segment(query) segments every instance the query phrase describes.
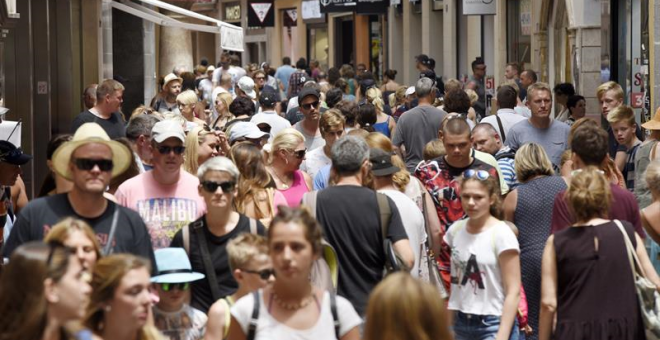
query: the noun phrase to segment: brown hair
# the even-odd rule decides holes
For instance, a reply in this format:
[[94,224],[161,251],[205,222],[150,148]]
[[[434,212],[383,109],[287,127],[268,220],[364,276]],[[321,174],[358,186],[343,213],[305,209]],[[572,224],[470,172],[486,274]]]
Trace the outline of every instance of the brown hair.
[[237,269],[244,269],[252,261],[260,255],[268,256],[268,248],[265,237],[259,235],[248,233],[243,233],[229,241],[226,248],[229,266],[232,272]]
[[392,178],[394,185],[399,191],[404,192],[407,186],[410,182],[410,173],[406,169],[406,164],[397,154],[393,154],[394,150],[390,139],[381,133],[377,132],[371,132],[365,138],[367,143],[371,149],[377,148],[392,154],[391,160],[392,164],[400,169],[399,171],[392,175]]
[[240,174],[237,185],[237,194],[234,200],[234,206],[237,212],[245,214],[246,208],[250,202],[254,204],[256,219],[269,218],[273,216],[267,216],[268,212],[261,211],[261,209],[257,203],[256,197],[261,193],[265,191],[271,181],[271,178],[266,169],[266,165],[261,152],[257,146],[249,142],[240,142],[231,147],[230,154],[232,161],[236,164]]
[[103,100],[106,95],[113,95],[115,91],[120,91],[118,90],[124,91],[125,87],[119,82],[112,79],[104,79],[98,86],[96,90],[96,95],[97,101]]
[[656,194],[660,193],[660,160],[656,161],[652,161],[648,166],[644,175],[644,177],[651,192],[655,192]]
[[[605,158],[607,157],[608,147],[608,134],[594,122],[590,124],[583,120],[579,127],[573,130],[569,140],[573,152],[587,165],[600,166]],[[582,120],[581,118],[576,124]]]
[[412,277],[407,273],[398,272],[387,276],[372,292],[368,302],[366,322],[364,333],[364,340],[448,340],[452,339],[447,322],[446,310],[442,299],[440,299],[436,288],[427,283]]
[[268,229],[268,233],[267,238],[269,246],[272,239],[272,235],[276,225],[283,223],[296,223],[302,226],[306,240],[310,242],[312,249],[315,254],[320,254],[322,247],[322,231],[317,221],[311,214],[306,206],[302,206],[299,208],[292,208],[281,204],[278,208],[278,212],[272,221]]
[[321,116],[319,124],[319,129],[322,135],[332,128],[341,126],[343,129],[345,126],[345,121],[344,117],[341,112],[337,109],[330,109],[325,112]]
[[68,217],[53,226],[49,233],[48,233],[44,239],[45,243],[54,242],[64,244],[67,238],[75,231],[81,231],[92,243],[98,260],[101,258],[101,247],[94,231],[85,221],[71,217]]
[[426,144],[423,151],[423,157],[425,161],[428,161],[436,158],[441,157],[446,155],[446,150],[443,143],[441,139],[434,139]]
[[461,191],[467,182],[471,181],[475,181],[483,185],[487,191],[493,202],[490,206],[489,212],[492,216],[502,220],[503,215],[502,208],[501,192],[498,180],[494,176],[490,176],[484,180],[472,177],[468,178],[464,178],[461,182]]
[[576,218],[576,221],[584,222],[597,217],[606,217],[608,212],[611,200],[611,195],[610,184],[606,177],[593,165],[579,171],[572,176],[568,189],[565,194],[565,198],[568,204],[569,208]]
[[634,112],[630,106],[626,105],[621,105],[608,112],[607,119],[610,124],[614,124],[620,122],[624,122],[628,124],[628,126],[634,127],[636,124]]

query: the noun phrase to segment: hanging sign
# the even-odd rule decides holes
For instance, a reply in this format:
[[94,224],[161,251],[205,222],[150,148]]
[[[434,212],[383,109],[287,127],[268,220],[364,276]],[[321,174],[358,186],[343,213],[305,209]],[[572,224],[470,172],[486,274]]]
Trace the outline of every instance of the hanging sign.
[[274,17],[273,0],[249,0],[248,23],[248,27],[274,27]]
[[371,15],[372,14],[387,14],[388,5],[389,1],[387,0],[357,0],[356,11],[357,14]]
[[324,18],[321,12],[320,2],[317,0],[313,0],[311,1],[302,1],[302,16],[303,20],[318,19]]
[[497,4],[496,0],[462,0],[463,10],[463,15],[496,15],[496,10]]
[[342,12],[351,12],[355,10],[357,4],[357,0],[320,0],[321,8],[321,13]]

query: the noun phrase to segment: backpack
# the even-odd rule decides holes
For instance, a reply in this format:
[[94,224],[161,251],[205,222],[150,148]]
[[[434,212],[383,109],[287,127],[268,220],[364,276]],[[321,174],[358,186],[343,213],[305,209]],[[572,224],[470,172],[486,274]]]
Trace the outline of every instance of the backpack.
[[507,151],[509,152],[504,152],[495,156],[494,156],[496,160],[505,159],[515,159],[516,152],[514,151]]

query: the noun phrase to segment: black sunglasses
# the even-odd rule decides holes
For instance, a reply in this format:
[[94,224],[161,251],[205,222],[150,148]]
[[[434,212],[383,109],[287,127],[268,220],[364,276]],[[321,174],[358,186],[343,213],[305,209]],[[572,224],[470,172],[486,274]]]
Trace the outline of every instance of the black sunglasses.
[[180,290],[184,291],[189,289],[191,283],[187,282],[183,282],[185,283],[160,283],[161,289],[166,292],[177,289]]
[[223,193],[227,193],[233,191],[236,183],[232,181],[225,182],[203,181],[201,184],[202,188],[206,191],[210,193],[215,193],[218,187],[222,188]]
[[173,146],[175,147],[167,146],[158,146],[157,149],[160,154],[162,154],[166,155],[173,151],[176,155],[180,155],[184,153],[185,151],[185,147],[183,146]]
[[241,271],[253,274],[258,274],[260,278],[261,279],[265,281],[269,279],[272,276],[270,275],[275,276],[275,273],[273,269],[265,269],[258,271],[256,271],[244,269]]
[[59,250],[65,251],[67,254],[72,255],[76,253],[71,249],[72,248],[67,247],[62,243],[58,241],[52,240],[47,243],[49,247],[49,250],[46,262],[46,268],[50,267],[55,252]]
[[305,157],[307,149],[303,149],[303,150],[292,151],[292,153],[295,157],[299,159],[303,159]]
[[74,163],[78,169],[86,171],[92,170],[96,166],[98,166],[99,170],[105,172],[113,170],[113,161],[108,159],[96,159],[78,158],[74,159]]
[[306,110],[310,110],[312,107],[316,108],[318,107],[320,103],[319,101],[316,101],[311,103],[305,104],[301,104],[300,106]]

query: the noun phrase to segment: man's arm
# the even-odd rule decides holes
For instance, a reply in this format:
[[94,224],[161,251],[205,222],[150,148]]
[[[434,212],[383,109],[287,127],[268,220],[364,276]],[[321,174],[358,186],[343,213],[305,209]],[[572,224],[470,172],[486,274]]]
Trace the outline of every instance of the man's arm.
[[20,175],[15,184],[11,188],[11,198],[15,213],[19,213],[21,209],[25,207],[28,203],[28,198],[27,198],[25,185]]
[[564,229],[570,226],[574,223],[574,219],[568,208],[567,204],[564,198],[565,190],[556,195],[553,204],[553,209],[551,223],[551,234]]
[[415,260],[413,251],[409,241],[408,236],[403,225],[400,213],[394,202],[388,197],[387,200],[390,206],[391,213],[390,224],[387,231],[387,236],[392,242],[394,249],[404,262],[408,268],[412,268]]

